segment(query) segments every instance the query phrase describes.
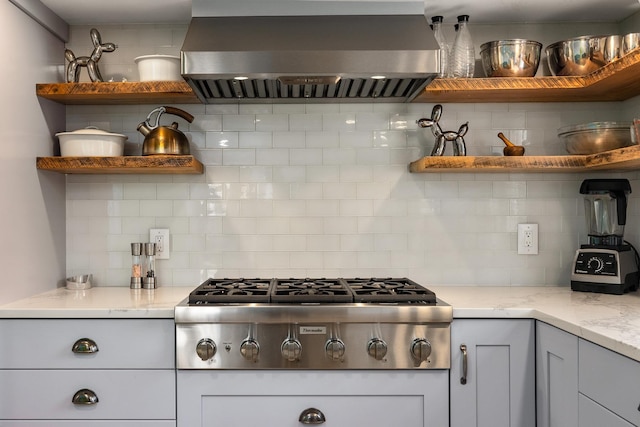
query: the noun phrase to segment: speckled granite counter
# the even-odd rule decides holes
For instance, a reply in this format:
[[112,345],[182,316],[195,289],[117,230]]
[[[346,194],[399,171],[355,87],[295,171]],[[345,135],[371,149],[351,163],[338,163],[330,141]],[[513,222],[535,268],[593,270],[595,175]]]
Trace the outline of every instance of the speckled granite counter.
[[[566,287],[495,287],[429,286],[443,301],[453,306],[454,318],[530,318],[540,320],[634,359],[640,361],[640,292],[621,296],[575,292]],[[0,318],[173,318],[175,305],[188,296],[193,287],[162,287],[152,291],[142,290],[133,291],[122,287],[97,287],[84,291],[71,291],[61,288],[0,306]]]

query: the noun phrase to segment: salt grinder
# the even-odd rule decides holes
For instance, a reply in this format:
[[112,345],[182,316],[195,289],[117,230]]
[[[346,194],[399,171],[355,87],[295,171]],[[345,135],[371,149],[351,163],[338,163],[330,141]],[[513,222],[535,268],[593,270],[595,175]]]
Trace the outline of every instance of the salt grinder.
[[144,250],[146,258],[145,265],[146,265],[145,272],[145,277],[143,277],[142,286],[145,289],[155,289],[156,287],[155,267],[156,245],[155,243],[144,243]]
[[142,267],[141,263],[142,247],[142,243],[131,243],[132,265],[130,284],[130,289],[140,289],[142,286]]

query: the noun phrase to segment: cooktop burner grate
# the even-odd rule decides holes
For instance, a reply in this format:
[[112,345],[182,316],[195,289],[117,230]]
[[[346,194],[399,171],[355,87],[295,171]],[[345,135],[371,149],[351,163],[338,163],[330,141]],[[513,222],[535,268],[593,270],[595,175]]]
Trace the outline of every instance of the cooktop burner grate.
[[437,303],[435,293],[406,278],[355,278],[353,279],[344,279],[350,289],[354,293],[354,302],[402,303],[410,303],[433,304]]
[[360,278],[344,279],[340,278],[330,279],[325,278],[283,279],[228,279],[208,279],[189,294],[188,305],[262,303],[315,304],[377,303],[382,304],[410,304],[437,305],[436,297],[433,292],[406,278]]
[[339,279],[308,279],[275,279],[271,294],[271,302],[301,303],[346,303],[353,302],[353,298],[352,294],[345,284]]
[[270,279],[209,279],[189,294],[189,305],[198,305],[212,303],[268,303],[270,300],[269,292],[272,280]]

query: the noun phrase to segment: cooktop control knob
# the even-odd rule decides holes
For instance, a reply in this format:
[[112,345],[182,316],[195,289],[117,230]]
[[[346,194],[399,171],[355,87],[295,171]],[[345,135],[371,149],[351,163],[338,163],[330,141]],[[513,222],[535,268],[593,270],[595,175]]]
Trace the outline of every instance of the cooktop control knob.
[[410,349],[411,354],[414,359],[419,362],[422,362],[427,360],[431,353],[431,345],[429,341],[423,338],[418,338],[413,340]]
[[325,353],[331,360],[338,361],[342,360],[344,356],[346,348],[344,343],[340,339],[336,338],[331,338],[326,342],[325,347]]
[[240,352],[243,358],[249,361],[254,362],[258,361],[259,349],[259,345],[257,341],[253,339],[249,338],[241,342],[240,348]]
[[204,338],[199,341],[196,346],[196,352],[199,357],[204,361],[212,359],[216,353],[217,349],[215,342],[209,338]]
[[383,360],[387,353],[388,347],[385,341],[381,339],[377,338],[372,338],[367,345],[367,351],[368,355],[376,360]]
[[292,338],[288,338],[281,344],[281,353],[284,358],[289,361],[293,362],[299,359],[302,351],[302,346],[300,342],[296,339]]

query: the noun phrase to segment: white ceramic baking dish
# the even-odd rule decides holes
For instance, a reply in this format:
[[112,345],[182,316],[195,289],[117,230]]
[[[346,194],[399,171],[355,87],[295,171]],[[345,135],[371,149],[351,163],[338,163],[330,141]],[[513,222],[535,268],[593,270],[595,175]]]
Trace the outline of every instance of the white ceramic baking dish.
[[86,128],[68,132],[63,132],[55,134],[59,138],[60,146],[61,156],[68,157],[101,157],[122,156],[124,152],[124,144],[127,139],[126,135],[109,132],[95,128]]

